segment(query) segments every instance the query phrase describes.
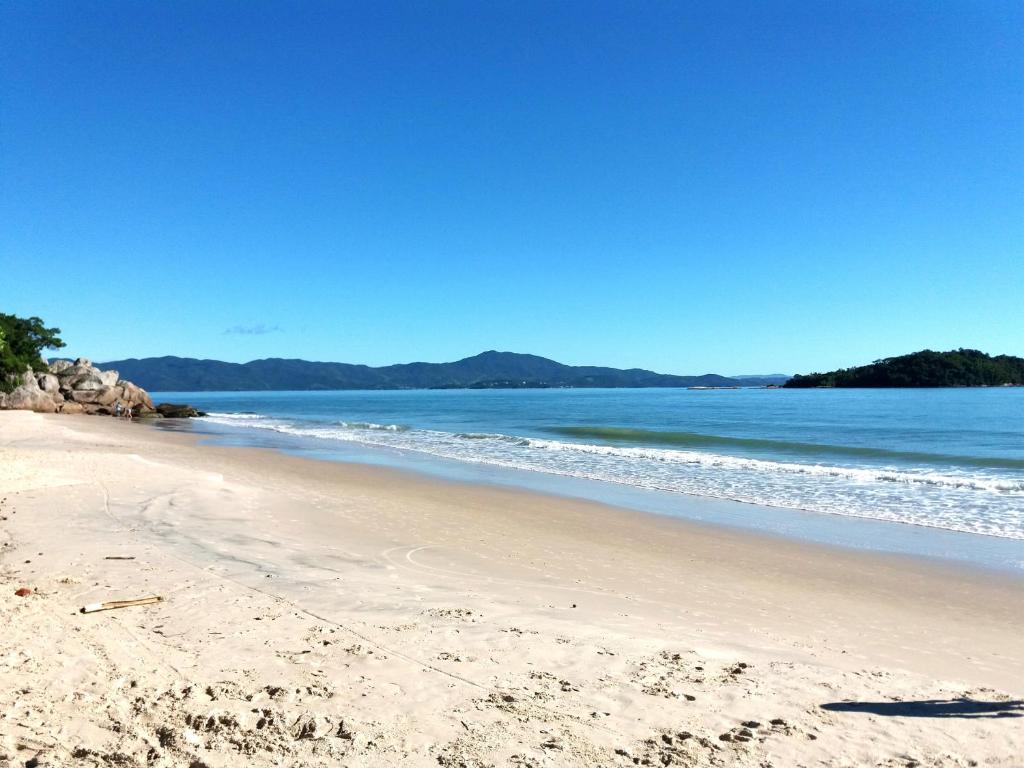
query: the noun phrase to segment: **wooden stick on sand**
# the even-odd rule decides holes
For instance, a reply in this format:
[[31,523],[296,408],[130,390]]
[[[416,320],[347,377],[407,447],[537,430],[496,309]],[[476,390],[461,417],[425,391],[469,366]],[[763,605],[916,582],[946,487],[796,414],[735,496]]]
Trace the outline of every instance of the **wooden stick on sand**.
[[159,596],[152,596],[133,600],[113,601],[84,605],[80,610],[81,613],[89,613],[106,610],[130,607],[158,603],[163,601],[163,598]]

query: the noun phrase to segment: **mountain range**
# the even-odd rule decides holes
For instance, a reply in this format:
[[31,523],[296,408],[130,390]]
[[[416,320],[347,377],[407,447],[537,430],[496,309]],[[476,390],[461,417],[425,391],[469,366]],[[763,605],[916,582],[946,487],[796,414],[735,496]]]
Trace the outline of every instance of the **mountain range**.
[[790,377],[782,375],[734,378],[711,374],[688,376],[661,374],[646,370],[588,366],[569,366],[539,356],[507,352],[488,351],[456,362],[444,363],[418,362],[377,367],[353,364],[273,358],[237,363],[171,356],[110,361],[98,364],[102,369],[117,369],[121,376],[150,391],[231,391],[397,389],[604,387],[720,387],[780,385]]

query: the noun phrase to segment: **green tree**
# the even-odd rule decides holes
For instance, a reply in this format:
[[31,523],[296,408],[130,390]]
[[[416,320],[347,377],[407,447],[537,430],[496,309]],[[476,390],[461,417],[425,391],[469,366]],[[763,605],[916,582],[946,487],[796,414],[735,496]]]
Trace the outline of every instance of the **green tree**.
[[62,331],[58,328],[47,328],[39,317],[22,318],[9,314],[0,313],[0,387],[9,390],[14,384],[11,374],[20,374],[28,368],[35,370],[44,370],[47,366],[41,355],[44,349],[58,349],[66,346],[58,335]]

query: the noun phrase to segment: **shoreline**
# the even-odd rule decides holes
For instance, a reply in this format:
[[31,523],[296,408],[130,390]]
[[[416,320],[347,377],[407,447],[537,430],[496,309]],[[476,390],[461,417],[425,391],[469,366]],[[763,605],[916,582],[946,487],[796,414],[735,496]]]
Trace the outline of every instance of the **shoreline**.
[[[160,434],[181,435],[191,447],[229,451],[250,452],[272,462],[274,456],[299,461],[292,469],[310,461],[330,472],[329,467],[346,467],[352,470],[339,476],[340,481],[349,482],[368,474],[377,482],[421,483],[435,493],[442,493],[447,486],[465,487],[468,491],[485,494],[491,491],[546,499],[553,503],[568,502],[588,506],[619,518],[620,524],[628,526],[635,515],[638,525],[648,525],[650,532],[669,531],[678,535],[697,534],[709,538],[734,537],[753,546],[793,547],[795,553],[804,548],[825,556],[866,558],[881,566],[906,566],[934,571],[944,577],[962,578],[971,574],[983,580],[1024,587],[1024,569],[1003,567],[909,552],[872,549],[807,539],[770,530],[711,520],[695,519],[555,490],[546,490],[509,482],[454,478],[426,470],[388,464],[345,460],[304,454],[283,448],[229,444],[209,439],[212,435],[181,430],[166,430],[160,422],[140,421],[132,426],[151,428]],[[776,507],[733,499],[700,496],[680,492],[693,504],[723,505],[820,517],[883,526],[892,526],[950,535],[1014,542],[1019,540],[988,534],[958,531],[902,521],[894,521],[786,507]],[[554,475],[546,476],[559,480],[566,479],[596,486],[608,482]],[[533,474],[533,470],[511,470],[515,473]]]
[[[64,739],[96,755],[124,754],[140,763],[176,765],[186,756],[214,765],[339,762],[344,765],[632,765],[633,756],[663,764],[893,765],[901,753],[942,765],[968,765],[972,759],[1010,766],[1024,744],[1013,723],[1024,688],[1024,662],[1019,656],[1021,579],[907,556],[849,551],[518,489],[457,483],[381,467],[318,461],[263,449],[200,445],[202,437],[83,417],[0,414],[4,505],[3,586],[32,582],[36,595],[2,601],[12,651],[0,672],[4,705],[32,723],[40,747],[25,746],[25,723],[0,718],[0,752],[54,751],[43,743]],[[911,708],[931,702],[984,702],[1003,717],[888,716],[895,696]],[[79,605],[148,592],[166,596],[160,605],[72,618]],[[873,703],[873,714],[848,708],[846,700]],[[133,713],[130,703],[141,691],[149,709]],[[290,723],[274,730],[263,709]],[[96,707],[82,708],[81,681]],[[67,663],[83,671],[65,681]],[[219,692],[226,679],[238,696]]]
[[[302,459],[391,471],[441,482],[485,488],[501,488],[592,503],[626,512],[729,532],[835,550],[910,559],[926,563],[1024,579],[1024,541],[1007,536],[955,529],[907,521],[762,503],[727,497],[644,488],[625,483],[445,458],[412,449],[389,449],[370,444],[336,444],[318,439],[271,433],[283,444],[275,446],[262,445],[244,430],[215,423],[190,421],[181,429],[157,421],[149,425],[158,431],[193,436],[203,445],[269,451]],[[402,454],[403,461],[388,460],[394,451]]]

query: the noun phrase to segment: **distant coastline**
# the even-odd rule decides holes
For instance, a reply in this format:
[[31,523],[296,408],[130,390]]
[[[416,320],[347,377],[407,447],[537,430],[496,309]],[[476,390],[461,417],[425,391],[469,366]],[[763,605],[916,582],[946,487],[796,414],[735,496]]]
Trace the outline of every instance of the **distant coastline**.
[[597,366],[572,366],[530,354],[490,351],[450,363],[417,362],[377,367],[347,363],[271,358],[241,363],[169,356],[110,361],[100,365],[118,370],[148,390],[165,392],[202,391],[332,391],[355,390],[625,388],[686,388],[696,390],[722,390],[748,388],[919,388],[1024,386],[1024,358],[1007,355],[994,356],[975,350],[961,349],[944,352],[927,350],[879,360],[867,365],[829,371],[825,373],[726,376],[711,373],[700,375],[670,375],[643,369],[621,369]]
[[430,363],[418,362],[377,367],[344,363],[272,358],[241,363],[174,357],[161,357],[104,362],[103,367],[114,367],[150,391],[281,391],[442,389],[628,388],[648,388],[693,387],[722,388],[780,386],[790,377],[783,375],[729,377],[713,374],[684,376],[664,374],[642,369],[622,369],[594,366],[570,366],[539,356],[507,352],[487,351],[475,356],[449,363]]

